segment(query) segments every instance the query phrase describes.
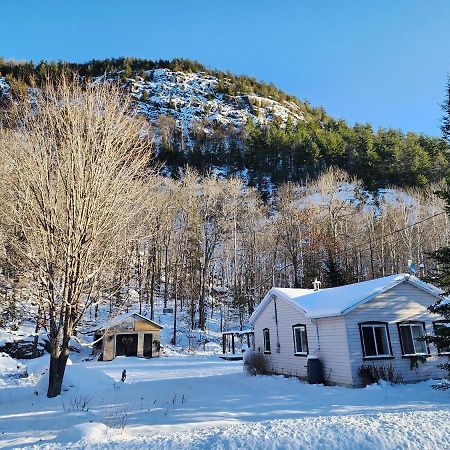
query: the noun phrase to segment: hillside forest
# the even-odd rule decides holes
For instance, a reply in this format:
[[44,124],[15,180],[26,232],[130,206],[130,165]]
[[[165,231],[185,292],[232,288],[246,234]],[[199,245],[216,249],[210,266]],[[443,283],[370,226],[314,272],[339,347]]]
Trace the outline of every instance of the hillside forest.
[[[129,89],[131,80],[151,77],[152,70],[162,68],[188,73],[200,72],[217,78],[216,94],[230,102],[244,98],[251,108],[269,99],[288,105],[293,104],[302,112],[304,120],[296,121],[288,119],[283,122],[276,116],[271,120],[261,122],[250,120],[241,128],[215,123],[211,130],[200,120],[191,124],[185,134],[177,117],[176,105],[170,105],[171,111],[165,113],[152,125],[158,138],[154,147],[154,159],[164,165],[164,173],[177,178],[184,167],[189,166],[203,175],[213,172],[225,176],[239,176],[245,180],[246,185],[257,188],[267,199],[277,187],[287,182],[303,183],[308,179],[315,179],[329,167],[337,167],[362,181],[367,189],[372,191],[388,186],[421,187],[440,182],[449,172],[449,150],[447,142],[441,138],[393,129],[373,129],[371,125],[360,123],[350,126],[344,120],[331,118],[322,107],[312,107],[307,99],[303,101],[285,93],[273,85],[258,81],[254,78],[211,69],[197,62],[183,59],[153,61],[133,58],[123,58],[96,60],[81,64],[43,61],[39,63],[6,61],[0,58],[0,76],[4,76],[11,87],[11,100],[29,95],[29,87],[40,86],[49,77],[55,80],[62,75],[72,77],[77,74],[84,78],[91,79],[104,75],[120,81],[125,89]],[[149,102],[147,91],[138,99],[133,100],[138,103]]]

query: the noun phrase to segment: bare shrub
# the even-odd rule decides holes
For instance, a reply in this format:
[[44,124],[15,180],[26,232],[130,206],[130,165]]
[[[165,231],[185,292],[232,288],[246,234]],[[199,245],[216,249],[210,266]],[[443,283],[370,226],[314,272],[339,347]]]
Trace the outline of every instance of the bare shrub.
[[358,370],[358,375],[364,385],[368,385],[372,384],[377,383],[381,380],[387,381],[392,384],[397,384],[403,382],[403,377],[398,373],[396,373],[394,367],[391,365],[387,366],[365,365],[361,365]]
[[244,355],[244,369],[248,374],[254,375],[263,374],[267,372],[267,364],[265,359],[263,353],[259,352],[256,352],[249,348]]
[[122,431],[124,430],[128,423],[129,414],[125,411],[114,411],[108,410],[105,415],[104,424],[110,428],[118,429]]
[[78,394],[73,397],[72,397],[67,405],[66,405],[63,400],[63,407],[64,411],[68,412],[79,411],[85,411],[85,412],[89,411],[92,399],[90,397],[86,396],[78,395]]

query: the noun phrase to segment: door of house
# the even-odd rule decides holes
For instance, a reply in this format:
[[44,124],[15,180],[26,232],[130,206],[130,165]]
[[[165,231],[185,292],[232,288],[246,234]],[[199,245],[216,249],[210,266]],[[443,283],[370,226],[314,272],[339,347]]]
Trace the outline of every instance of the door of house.
[[144,337],[143,356],[146,358],[151,358],[152,356],[152,349],[153,335],[150,333],[146,333],[145,332]]
[[137,352],[138,336],[137,334],[116,334],[116,356],[137,356]]

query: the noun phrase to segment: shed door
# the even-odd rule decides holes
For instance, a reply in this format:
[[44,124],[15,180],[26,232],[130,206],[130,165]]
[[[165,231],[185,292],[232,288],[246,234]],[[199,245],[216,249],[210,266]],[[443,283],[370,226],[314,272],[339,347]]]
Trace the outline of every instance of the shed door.
[[116,334],[116,356],[137,356],[137,352],[138,336],[137,334]]
[[150,333],[146,333],[145,332],[144,337],[143,356],[146,358],[151,358],[152,356],[152,347],[153,335]]

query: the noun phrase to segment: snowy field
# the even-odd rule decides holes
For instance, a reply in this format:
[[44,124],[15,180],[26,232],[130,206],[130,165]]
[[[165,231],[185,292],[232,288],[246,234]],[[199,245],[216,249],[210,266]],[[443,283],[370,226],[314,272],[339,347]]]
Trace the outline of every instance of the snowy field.
[[[450,418],[450,392],[438,392],[431,388],[431,382],[396,386],[386,385],[357,389],[308,385],[296,379],[277,376],[250,376],[243,373],[241,362],[225,362],[214,356],[177,356],[149,360],[122,357],[110,362],[76,362],[68,366],[64,394],[52,400],[45,397],[46,377],[42,375],[48,362],[47,356],[27,362],[30,377],[14,381],[0,382],[0,448],[103,449],[129,448],[172,449],[275,449],[293,448],[322,449],[441,449],[450,448],[448,425]],[[119,382],[123,368],[128,371],[125,383]]]

